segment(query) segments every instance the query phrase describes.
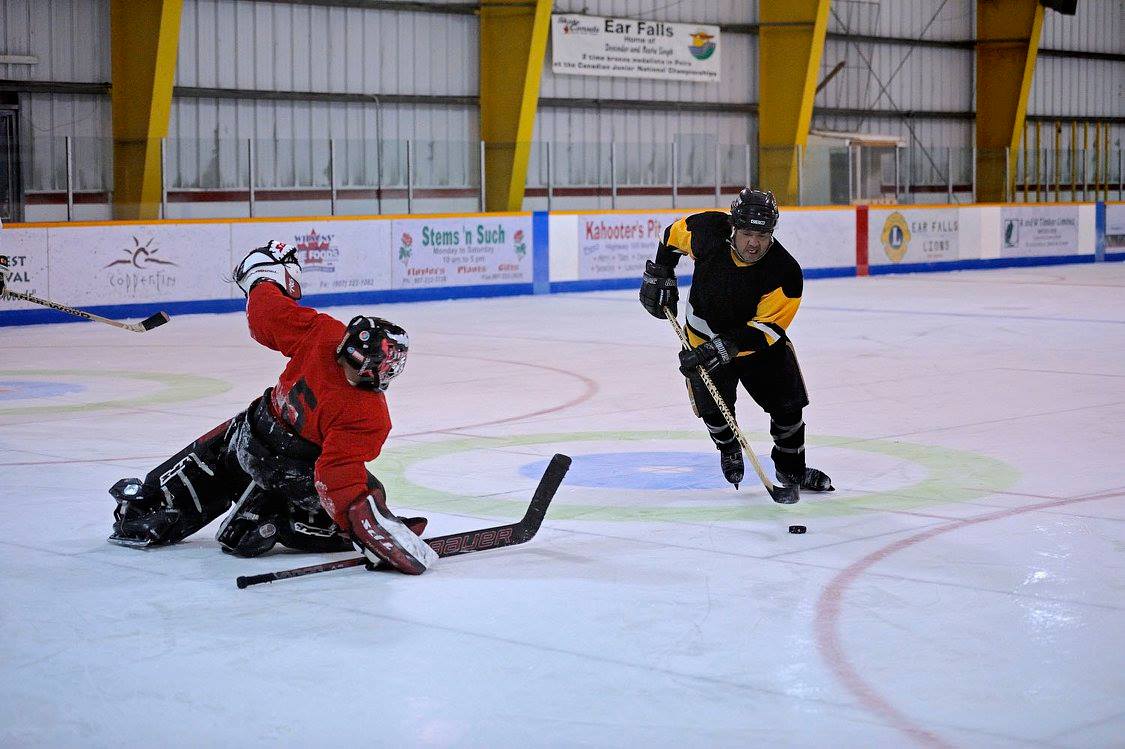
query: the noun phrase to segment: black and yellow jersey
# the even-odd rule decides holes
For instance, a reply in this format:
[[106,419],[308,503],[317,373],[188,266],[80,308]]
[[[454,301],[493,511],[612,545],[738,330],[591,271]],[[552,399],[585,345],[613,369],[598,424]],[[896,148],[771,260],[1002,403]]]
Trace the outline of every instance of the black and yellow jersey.
[[785,331],[793,319],[799,306],[803,289],[803,275],[800,265],[776,238],[766,254],[753,265],[738,260],[730,244],[731,230],[730,214],[708,210],[678,220],[666,228],[654,262],[667,267],[674,267],[683,254],[696,260],[686,313],[688,333],[693,347],[718,334],[733,340],[742,356],[762,351],[787,338]]

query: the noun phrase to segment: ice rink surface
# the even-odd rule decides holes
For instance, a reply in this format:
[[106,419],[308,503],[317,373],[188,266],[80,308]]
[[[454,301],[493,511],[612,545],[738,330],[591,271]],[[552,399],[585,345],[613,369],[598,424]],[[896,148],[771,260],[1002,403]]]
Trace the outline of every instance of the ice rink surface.
[[[220,554],[211,526],[180,545],[145,552],[106,544],[114,503],[105,490],[120,477],[140,476],[272,385],[284,360],[250,340],[240,314],[179,316],[162,329],[139,335],[91,323],[0,329],[0,746],[141,747],[145,746],[660,747],[1111,747],[1125,744],[1125,264],[1092,265],[809,281],[792,332],[808,386],[809,463],[830,473],[839,491],[786,507],[773,504],[750,472],[738,493],[724,483],[704,427],[691,413],[676,365],[677,340],[669,325],[645,314],[632,291],[326,309],[344,321],[361,310],[403,323],[413,339],[409,367],[388,393],[395,429],[373,471],[387,484],[392,509],[429,516],[432,535],[498,524],[520,516],[549,455],[563,451],[575,460],[538,536],[523,546],[442,560],[421,578],[346,570],[237,590],[234,577],[314,563],[331,557],[277,552],[248,561]],[[744,395],[738,416],[769,471],[768,419]]]

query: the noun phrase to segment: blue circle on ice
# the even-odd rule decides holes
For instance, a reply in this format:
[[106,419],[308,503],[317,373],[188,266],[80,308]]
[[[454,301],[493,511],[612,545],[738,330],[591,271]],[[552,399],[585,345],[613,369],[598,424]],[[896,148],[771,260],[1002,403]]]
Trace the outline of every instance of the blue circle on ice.
[[[583,454],[575,456],[565,480],[565,485],[639,490],[673,490],[725,488],[729,486],[720,469],[718,452],[627,452]],[[549,461],[543,460],[524,465],[519,470],[520,476],[538,480],[542,475]]]
[[36,381],[0,380],[0,401],[44,398],[84,391],[84,386],[72,383]]

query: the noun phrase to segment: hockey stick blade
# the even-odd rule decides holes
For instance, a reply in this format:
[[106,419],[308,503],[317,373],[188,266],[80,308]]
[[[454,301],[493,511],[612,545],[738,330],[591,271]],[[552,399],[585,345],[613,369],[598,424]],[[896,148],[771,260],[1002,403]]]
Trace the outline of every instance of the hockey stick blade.
[[[548,509],[572,462],[571,457],[561,454],[554,454],[537,487],[523,518],[518,522],[469,532],[452,534],[426,539],[428,543],[441,558],[525,543],[533,538],[539,530]],[[364,556],[287,570],[248,576],[239,576],[235,581],[239,590],[253,585],[335,570],[367,565],[368,561]],[[384,562],[373,569],[390,569]]]
[[793,504],[798,502],[800,498],[799,490],[796,486],[772,485],[766,487],[768,492],[773,500],[778,503],[787,504]]
[[167,323],[170,319],[166,312],[161,311],[152,315],[144,320],[139,324],[143,330],[148,331]]
[[6,289],[0,297],[26,301],[43,306],[90,321],[98,322],[134,332],[146,332],[167,322],[169,318],[167,314],[163,312],[156,313],[140,323],[128,323],[108,318],[80,309],[72,307],[24,293]]

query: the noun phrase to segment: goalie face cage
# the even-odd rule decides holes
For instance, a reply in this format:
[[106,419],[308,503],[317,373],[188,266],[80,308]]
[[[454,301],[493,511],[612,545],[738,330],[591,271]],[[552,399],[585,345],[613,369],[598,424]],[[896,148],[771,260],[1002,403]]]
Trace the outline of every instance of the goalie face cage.
[[351,371],[350,381],[357,386],[382,392],[387,389],[391,381],[404,371],[409,347],[409,336],[403,328],[382,318],[362,316],[356,316],[349,322],[346,334],[337,349],[337,360]]

